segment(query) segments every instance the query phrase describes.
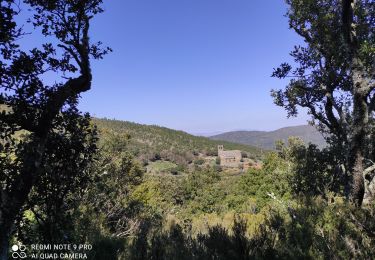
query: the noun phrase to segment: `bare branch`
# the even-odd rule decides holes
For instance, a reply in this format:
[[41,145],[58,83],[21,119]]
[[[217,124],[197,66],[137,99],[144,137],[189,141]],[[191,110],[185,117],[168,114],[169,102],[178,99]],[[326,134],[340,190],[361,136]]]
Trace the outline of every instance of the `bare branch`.
[[[363,171],[363,175],[366,179],[366,177],[370,177],[371,180],[373,178],[375,174],[374,172],[371,176],[367,176],[371,174],[370,173],[375,171],[375,164],[373,164],[373,165],[367,168]],[[372,178],[371,177],[372,175]]]
[[70,54],[72,55],[74,59],[80,67],[82,70],[82,64],[79,58],[75,52],[74,53],[73,49],[62,44],[58,44],[57,46],[64,49],[65,50]]

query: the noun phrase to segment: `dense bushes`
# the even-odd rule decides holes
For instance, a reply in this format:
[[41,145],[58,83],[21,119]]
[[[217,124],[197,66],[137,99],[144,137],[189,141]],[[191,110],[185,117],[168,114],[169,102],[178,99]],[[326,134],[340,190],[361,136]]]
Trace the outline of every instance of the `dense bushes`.
[[[374,207],[354,210],[346,201],[343,195],[340,175],[331,175],[335,168],[332,164],[334,152],[327,150],[321,151],[312,145],[306,146],[297,139],[291,138],[287,146],[279,143],[277,152],[268,153],[265,157],[261,169],[251,169],[240,175],[221,172],[211,166],[203,166],[188,174],[166,175],[145,174],[144,170],[127,148],[128,137],[122,140],[122,145],[118,145],[117,136],[107,135],[107,140],[101,144],[98,159],[88,167],[91,184],[84,190],[70,194],[79,203],[70,205],[68,218],[64,218],[68,225],[56,218],[52,228],[60,228],[62,235],[68,236],[70,242],[81,243],[91,243],[94,248],[90,253],[90,259],[290,259],[369,259],[374,254],[375,240]],[[14,238],[26,243],[32,240],[34,243],[45,239],[39,235],[43,227],[38,224],[35,215],[31,212],[27,211],[23,220],[29,233]],[[178,167],[170,169],[178,171]]]
[[[144,230],[138,238],[130,244],[125,259],[265,259],[369,259],[375,254],[373,233],[365,234],[359,227],[357,221],[364,221],[365,217],[355,216],[355,220],[350,220],[355,211],[344,203],[329,205],[319,199],[306,201],[292,209],[286,210],[273,208],[269,212],[266,221],[257,227],[257,229],[250,237],[247,231],[248,223],[239,217],[235,218],[233,226],[229,230],[219,225],[209,227],[207,232],[194,236],[184,231],[180,225],[173,225],[168,231],[148,232]],[[374,217],[374,210],[363,210],[362,214]],[[361,222],[362,225],[369,224]]]
[[[266,257],[271,254],[272,247],[269,247],[267,235],[265,232],[259,232],[257,235],[250,239],[246,237],[246,222],[240,219],[236,219],[230,233],[227,229],[220,226],[210,227],[207,234],[199,234],[196,238],[185,234],[179,225],[174,225],[169,231],[153,234],[148,241],[147,237],[138,237],[132,246],[127,259],[187,259],[249,259],[249,257]],[[142,252],[138,249],[142,248]],[[134,250],[136,247],[138,250]]]
[[142,237],[129,244],[128,259],[141,259],[132,248],[142,246],[144,259],[315,259],[368,259],[375,254],[374,224],[375,208],[353,209],[343,196],[340,174],[334,176],[333,153],[326,149],[322,151],[312,145],[306,146],[297,139],[292,138],[287,146],[281,145],[278,152],[268,154],[264,161],[263,169],[257,170],[253,169],[241,176],[231,178],[211,170],[198,172],[188,176],[185,180],[174,184],[184,187],[181,204],[175,212],[173,220],[167,229],[148,232],[144,231]]

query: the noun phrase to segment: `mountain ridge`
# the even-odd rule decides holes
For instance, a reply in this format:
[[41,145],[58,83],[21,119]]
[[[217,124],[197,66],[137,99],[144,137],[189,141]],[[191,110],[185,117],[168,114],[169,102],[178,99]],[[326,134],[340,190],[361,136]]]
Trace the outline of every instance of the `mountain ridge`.
[[126,146],[128,151],[132,152],[139,159],[146,162],[160,159],[173,162],[179,164],[188,164],[202,155],[209,156],[217,156],[217,149],[218,145],[224,145],[227,150],[240,150],[248,154],[249,158],[260,159],[263,153],[262,149],[249,145],[213,140],[206,137],[195,136],[183,131],[171,129],[163,126],[142,124],[126,121],[103,118],[93,118],[93,123],[98,127],[100,136],[99,140],[103,143],[110,143],[121,151],[121,147]]
[[280,140],[287,141],[288,137],[292,136],[296,136],[301,138],[306,144],[311,143],[316,144],[320,148],[326,147],[326,143],[322,135],[318,131],[315,127],[308,125],[299,125],[297,126],[291,126],[285,127],[271,131],[232,131],[208,137],[211,139],[219,141],[223,141],[254,146],[265,149],[275,149],[275,141]]

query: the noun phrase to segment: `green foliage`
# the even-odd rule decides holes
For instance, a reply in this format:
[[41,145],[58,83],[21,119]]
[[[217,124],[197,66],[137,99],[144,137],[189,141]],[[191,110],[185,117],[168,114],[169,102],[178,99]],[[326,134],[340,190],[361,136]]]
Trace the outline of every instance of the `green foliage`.
[[205,159],[196,159],[196,161],[195,159],[193,163],[196,165],[203,165],[205,161],[203,160]]
[[210,170],[207,171],[205,170],[201,171],[197,171],[189,175],[183,185],[187,200],[188,199],[193,198],[197,196],[198,196],[199,192],[200,192],[211,185],[220,180],[220,176],[217,172]]
[[[15,234],[15,230],[21,232],[22,214],[25,209],[32,210],[39,226],[37,234],[38,240],[53,242],[66,237],[68,242],[71,236],[70,232],[65,232],[68,228],[71,215],[70,210],[77,198],[71,196],[72,190],[76,189],[78,193],[85,189],[89,178],[86,170],[92,161],[96,146],[95,130],[90,129],[88,116],[82,117],[76,108],[80,94],[90,89],[92,78],[90,63],[91,59],[100,59],[111,50],[107,48],[101,49],[101,43],[90,43],[89,29],[92,18],[103,11],[100,0],[64,1],[45,1],[27,0],[21,1],[7,0],[1,2],[0,9],[1,30],[0,35],[0,201],[0,259],[7,259],[9,238],[13,235],[17,235],[26,239],[21,233]],[[32,14],[28,22],[45,37],[47,41],[39,46],[30,47],[20,45],[19,39],[29,33],[24,33],[22,25],[17,24],[20,20],[15,17],[20,14]],[[46,82],[46,73],[54,78],[53,82]]]
[[[368,200],[374,200],[373,189],[369,190],[370,183],[375,181],[374,175],[367,175],[365,169],[372,166],[375,159],[373,152],[375,99],[374,93],[375,87],[373,83],[375,63],[374,55],[375,43],[375,28],[374,24],[375,14],[374,2],[367,0],[352,1],[348,0],[339,1],[335,0],[318,1],[304,0],[287,0],[289,25],[304,40],[304,44],[295,46],[290,55],[294,61],[294,66],[284,62],[274,70],[272,76],[282,79],[291,78],[285,88],[271,91],[275,104],[284,108],[289,116],[297,116],[299,108],[305,108],[311,116],[311,123],[316,124],[332,148],[336,151],[335,155],[341,168],[345,173],[346,196],[360,208],[364,198]],[[323,170],[324,164],[320,169],[316,169],[320,176]],[[309,165],[314,162],[304,161]],[[307,153],[317,153],[311,150]],[[323,191],[308,191],[314,193]],[[318,182],[324,182],[321,178]]]
[[[174,175],[167,174],[163,175],[146,174],[133,155],[127,149],[131,139],[127,137],[122,147],[115,146],[117,135],[106,135],[107,139],[102,142],[98,161],[90,167],[94,181],[83,194],[74,193],[80,201],[79,205],[71,211],[70,226],[75,240],[92,243],[95,247],[90,254],[91,259],[115,258],[136,259],[268,259],[276,258],[287,259],[366,258],[374,254],[373,225],[374,210],[369,209],[355,210],[339,197],[327,192],[332,190],[323,189],[316,192],[320,184],[327,188],[325,176],[327,169],[331,169],[331,158],[327,150],[319,151],[314,145],[306,146],[297,138],[291,138],[286,146],[280,142],[278,151],[266,154],[261,169],[251,169],[240,175],[216,171],[213,167],[199,168],[188,174]],[[36,216],[31,212],[26,212],[24,220],[29,226],[30,236],[38,231]],[[169,166],[165,170],[175,169],[176,164],[166,161],[150,162],[151,167],[160,167]],[[315,174],[313,178],[309,174]]]
[[[87,32],[89,16],[102,12],[99,0],[82,1],[78,4],[73,1],[29,1],[38,14],[33,18],[34,26],[42,26],[44,35],[54,34],[57,39],[68,46],[60,46],[66,53],[58,60],[53,44],[45,44],[41,50],[34,49],[28,54],[19,50],[13,43],[20,33],[12,21],[17,12],[12,7],[12,1],[5,1],[0,10],[9,13],[3,20],[4,30],[0,32],[1,58],[7,61],[0,64],[2,82],[0,100],[0,181],[1,185],[0,200],[0,246],[4,246],[15,220],[18,227],[12,240],[23,244],[50,243],[92,243],[94,248],[90,253],[90,259],[347,259],[370,259],[375,255],[374,204],[364,208],[354,208],[342,198],[346,176],[336,168],[345,160],[339,148],[349,147],[355,117],[361,113],[350,114],[352,103],[345,101],[353,95],[352,73],[356,72],[351,63],[360,59],[364,76],[373,66],[374,46],[373,27],[369,22],[375,10],[369,1],[358,1],[353,5],[356,22],[361,25],[357,30],[358,44],[356,53],[349,51],[343,29],[341,10],[344,2],[328,1],[290,0],[288,15],[291,27],[306,39],[307,47],[297,46],[291,55],[300,66],[295,70],[285,62],[272,75],[283,79],[291,73],[294,77],[285,90],[273,91],[275,103],[286,108],[288,115],[296,115],[298,106],[307,107],[311,115],[329,130],[331,146],[321,150],[310,143],[307,147],[299,138],[290,138],[287,145],[277,141],[276,152],[269,152],[263,157],[260,150],[249,146],[210,140],[165,128],[110,120],[93,120],[100,130],[100,140],[97,148],[97,132],[88,115],[82,116],[76,108],[78,94],[88,89],[91,83],[89,55],[100,59],[109,49],[100,50],[99,44],[89,45]],[[217,150],[217,144],[224,144],[226,148],[241,150],[244,157],[263,159],[262,166],[244,173],[221,171]],[[63,84],[44,86],[41,79],[46,65],[54,71],[73,73],[79,70],[82,75]],[[368,144],[362,146],[365,155],[372,159],[374,155],[373,140],[368,139]],[[374,95],[365,98],[372,122]],[[58,23],[67,12],[79,14],[70,16],[66,23]],[[79,78],[88,81],[71,89]],[[369,124],[368,136],[373,135],[374,127]],[[336,117],[340,117],[340,124],[334,122]],[[74,59],[79,64],[73,65],[70,59]],[[341,143],[333,144],[338,139]]]
[[359,223],[367,225],[368,217],[374,214],[374,210],[362,210],[359,217],[349,205],[340,203],[329,205],[320,200],[308,200],[297,206],[286,209],[280,209],[274,208],[269,211],[267,219],[263,224],[259,225],[256,231],[249,236],[247,231],[248,227],[247,221],[239,217],[235,218],[232,228],[228,230],[220,225],[216,225],[209,228],[207,233],[200,233],[196,236],[192,236],[185,232],[180,225],[172,225],[169,230],[152,232],[145,227],[134,242],[130,246],[125,259],[266,259],[370,259],[375,252],[373,235],[372,231],[364,232]]
[[264,161],[263,169],[252,169],[242,176],[240,181],[239,181],[237,190],[240,190],[243,196],[250,196],[256,199],[257,210],[259,210],[269,203],[271,199],[269,194],[273,194],[281,198],[290,198],[291,194],[290,186],[288,180],[290,174],[290,170],[288,166],[286,161],[280,157],[277,153],[273,152],[267,155]]
[[183,168],[182,164],[180,167],[174,163],[167,161],[156,161],[148,164],[147,169],[148,172],[151,173],[160,173],[165,172],[163,173],[169,172],[175,169],[178,170],[182,170]]
[[136,199],[133,195],[134,191],[143,183],[144,174],[143,170],[130,153],[126,152],[121,153],[118,157],[113,157],[111,153],[107,154],[103,152],[100,159],[94,168],[95,181],[92,185],[87,193],[85,193],[81,200],[81,207],[87,211],[86,215],[93,226],[100,230],[103,235],[111,237],[123,238],[136,232],[143,218],[149,218],[149,208],[145,207],[141,201]]
[[343,195],[344,181],[345,176],[339,171],[337,166],[339,163],[334,150],[330,147],[319,150],[314,144],[305,145],[299,138],[291,137],[288,141],[288,146],[286,146],[280,142],[277,144],[279,153],[278,156],[289,163],[291,175],[289,173],[288,180],[291,188],[295,195],[314,196],[320,195],[324,197],[327,192],[332,192],[338,195]]
[[179,225],[175,225],[168,231],[155,234],[150,237],[143,233],[141,237],[137,239],[130,251],[126,259],[204,259],[248,259],[252,257],[260,258],[270,253],[267,247],[265,233],[248,240],[246,236],[246,222],[241,219],[236,219],[230,235],[226,229],[220,226],[216,226],[209,229],[208,234],[199,234],[196,239],[184,234],[182,229]]
[[293,190],[296,194],[302,194],[309,196],[324,195],[328,190],[337,193],[342,193],[342,180],[344,176],[337,175],[332,167],[334,160],[332,153],[327,149],[320,151],[314,145],[310,145],[307,147],[300,147],[292,151],[292,156],[294,163],[294,168],[293,170],[295,174],[291,177],[291,181]]
[[220,157],[216,157],[215,162],[218,166],[219,165],[221,164],[221,160]]
[[[106,141],[102,142],[98,161],[90,168],[94,180],[84,194],[74,193],[80,201],[79,206],[70,211],[71,217],[66,219],[71,225],[64,228],[65,234],[70,231],[76,241],[84,241],[94,244],[95,248],[90,254],[91,259],[114,258],[137,259],[260,259],[279,258],[283,259],[348,258],[368,258],[373,252],[374,242],[372,236],[374,210],[355,211],[334,194],[326,193],[333,189],[321,189],[317,187],[328,187],[325,177],[332,161],[328,150],[319,151],[314,145],[306,146],[297,138],[291,138],[286,146],[280,142],[277,151],[266,154],[261,169],[251,169],[240,175],[233,175],[217,171],[213,168],[198,168],[189,174],[173,175],[160,175],[146,174],[135,158],[127,149],[131,139],[125,134],[124,147],[116,146],[117,135],[106,135]],[[26,212],[24,220],[29,227],[30,237],[39,230],[35,215],[31,212]],[[165,172],[176,168],[176,164],[166,161],[150,162],[150,167],[164,167]]]
[[74,238],[74,228],[71,226],[74,218],[74,208],[80,203],[80,196],[92,181],[92,177],[90,173],[90,166],[93,161],[97,151],[96,143],[97,139],[96,128],[91,125],[89,115],[82,116],[76,112],[75,108],[71,108],[59,115],[56,120],[54,131],[48,137],[45,149],[46,153],[41,165],[39,177],[30,194],[28,202],[25,206],[27,210],[16,235],[18,239],[25,244],[29,244],[36,240],[42,243],[49,243],[58,242],[63,240],[71,242]]
[[200,163],[202,163],[200,155],[207,156],[217,156],[217,146],[222,143],[228,149],[241,150],[250,154],[255,158],[260,159],[262,155],[260,149],[251,146],[236,144],[220,141],[211,140],[207,138],[194,136],[181,131],[173,130],[163,127],[143,125],[134,123],[121,121],[104,119],[94,119],[94,123],[98,126],[101,138],[100,144],[107,145],[108,136],[118,136],[118,142],[114,141],[120,148],[127,137],[131,137],[129,141],[126,145],[128,151],[135,155],[138,159],[145,162],[162,160],[165,161],[170,161],[176,164],[186,167],[195,160]]

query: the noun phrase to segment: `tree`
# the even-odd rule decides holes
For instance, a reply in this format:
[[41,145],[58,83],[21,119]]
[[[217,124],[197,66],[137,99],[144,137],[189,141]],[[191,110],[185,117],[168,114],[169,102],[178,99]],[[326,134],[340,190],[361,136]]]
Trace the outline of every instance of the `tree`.
[[[95,168],[96,183],[94,183],[87,194],[83,198],[82,204],[86,205],[86,208],[92,210],[93,223],[97,223],[102,229],[106,228],[110,231],[111,237],[124,238],[135,234],[137,231],[142,221],[142,214],[144,210],[143,204],[137,200],[131,198],[131,194],[137,186],[143,182],[143,170],[129,152],[122,153],[119,158],[114,159],[105,154],[102,150],[100,155],[103,158],[98,162]],[[98,218],[101,222],[99,224]]]
[[273,72],[273,77],[283,78],[292,77],[284,90],[273,90],[272,94],[276,105],[283,107],[287,110],[289,116],[297,116],[299,106],[307,109],[312,118],[312,124],[316,124],[331,145],[332,150],[339,151],[335,154],[343,165],[347,186],[347,195],[352,203],[360,207],[364,197],[369,200],[373,185],[375,166],[373,162],[375,158],[374,147],[375,82],[375,2],[370,0],[286,0],[289,7],[287,14],[290,27],[304,39],[305,46],[295,46],[291,54],[297,66],[294,70],[290,64],[284,63]]
[[287,161],[291,169],[287,177],[291,190],[295,196],[300,197],[322,196],[327,198],[328,192],[333,192],[337,195],[342,195],[342,179],[339,171],[333,171],[333,165],[335,165],[335,159],[334,155],[328,147],[321,150],[314,144],[305,145],[302,139],[298,137],[289,137],[287,145],[282,141],[280,140],[275,143],[278,151],[278,156]]
[[75,215],[83,196],[88,193],[89,187],[91,187],[96,175],[92,173],[94,166],[94,158],[98,158],[97,145],[97,134],[96,127],[91,124],[91,119],[89,115],[81,116],[76,110],[76,108],[72,108],[59,114],[56,119],[59,123],[54,126],[54,130],[47,139],[45,155],[41,165],[42,168],[39,175],[38,180],[33,187],[25,206],[26,211],[14,235],[16,239],[24,244],[29,244],[42,243],[46,244],[57,243],[80,243],[83,241],[76,239],[74,223]]
[[[92,76],[90,65],[90,58],[100,59],[111,49],[101,47],[101,42],[91,44],[89,38],[89,29],[91,18],[104,11],[101,7],[102,0],[84,0],[80,1],[68,0],[24,0],[24,4],[30,5],[35,12],[30,22],[37,28],[41,28],[42,34],[48,38],[52,38],[50,43],[45,43],[41,49],[35,48],[26,53],[17,43],[18,38],[24,34],[15,21],[15,16],[21,11],[17,5],[18,1],[10,0],[2,0],[0,4],[0,103],[2,107],[0,115],[0,166],[1,170],[0,183],[0,259],[7,259],[8,241],[10,236],[14,229],[15,221],[20,215],[31,190],[43,172],[43,161],[46,157],[48,139],[54,134],[56,125],[66,123],[58,121],[58,115],[74,107],[80,94],[91,89]],[[44,81],[46,73],[53,73],[62,80],[53,84],[49,84]],[[28,138],[20,138],[24,134]]]

